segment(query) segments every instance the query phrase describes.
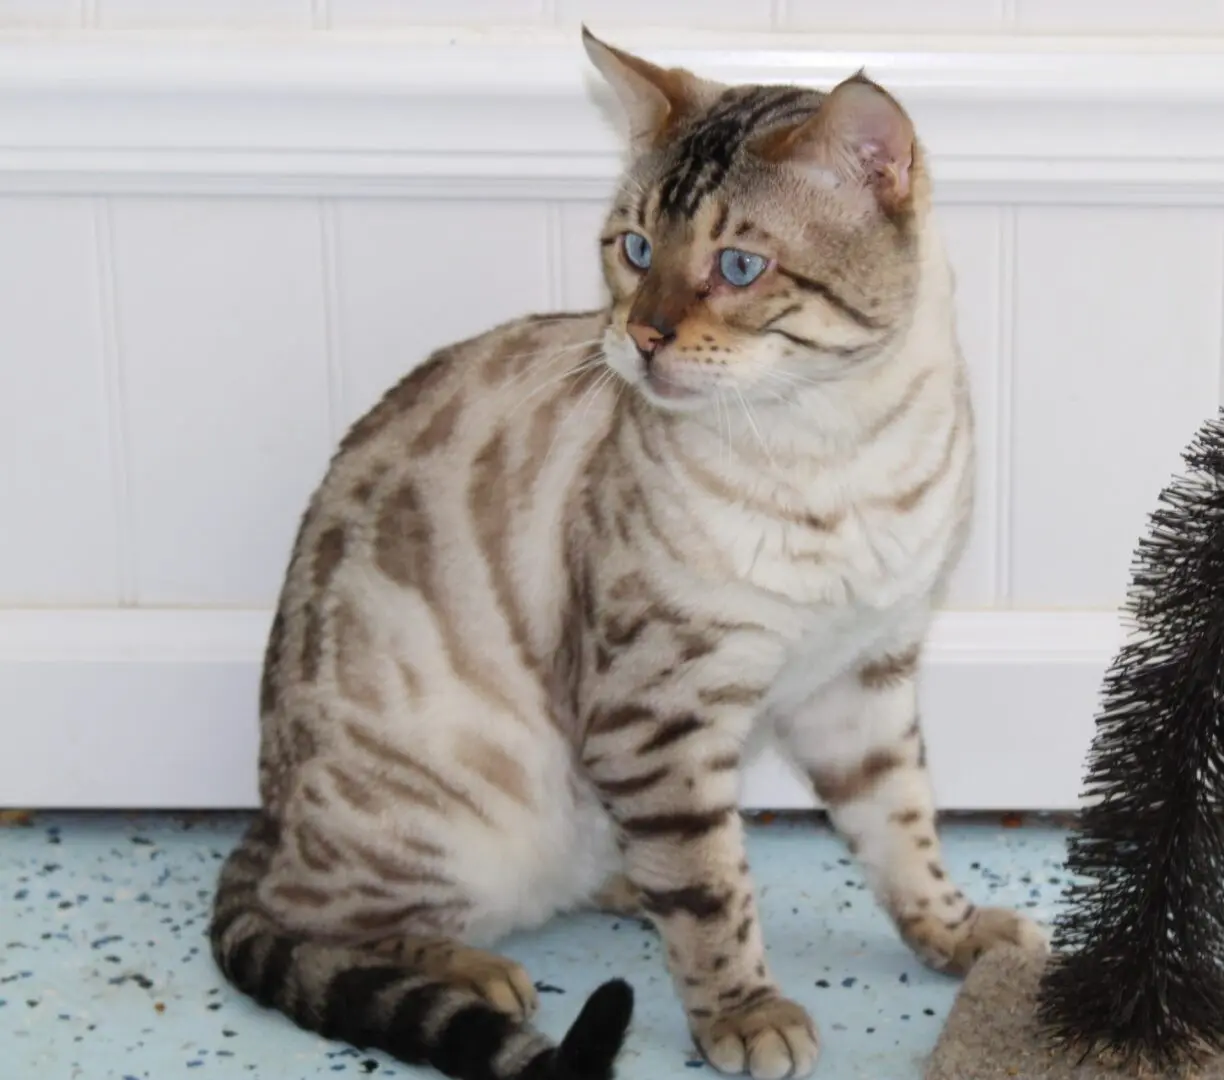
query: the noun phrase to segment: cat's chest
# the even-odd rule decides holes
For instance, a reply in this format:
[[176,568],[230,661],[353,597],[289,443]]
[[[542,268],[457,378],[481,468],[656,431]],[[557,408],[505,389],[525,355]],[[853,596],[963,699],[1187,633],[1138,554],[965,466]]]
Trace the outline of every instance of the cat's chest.
[[698,535],[719,550],[723,567],[734,579],[770,595],[808,606],[884,609],[928,593],[944,573],[962,535],[972,483],[972,443],[970,426],[952,401],[939,401],[926,411],[896,423],[876,437],[823,446],[814,436],[807,445],[793,443],[790,457],[761,453],[754,462],[745,457],[720,463],[717,448],[708,449],[698,462],[692,451],[683,459],[690,484],[674,493],[676,503],[687,507]]
[[821,609],[851,606],[883,610],[928,592],[943,571],[957,535],[957,509],[951,498],[932,498],[912,506],[866,491],[860,497],[848,496],[832,482],[828,487],[837,497],[811,499],[817,509],[807,514],[773,514],[729,506],[710,524],[722,538],[736,577],[764,593]]
[[959,538],[958,518],[950,505],[924,507],[916,519],[869,503],[847,509],[838,521],[821,528],[790,521],[740,519],[741,543],[734,551],[738,583],[736,614],[767,630],[781,646],[778,665],[760,673],[772,686],[770,708],[791,708],[850,664],[924,621],[934,588],[946,572]]

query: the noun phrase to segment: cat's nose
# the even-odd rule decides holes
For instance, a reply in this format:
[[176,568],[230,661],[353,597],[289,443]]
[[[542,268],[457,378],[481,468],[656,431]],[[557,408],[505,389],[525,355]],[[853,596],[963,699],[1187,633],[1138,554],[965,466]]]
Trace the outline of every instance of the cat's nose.
[[675,332],[669,328],[665,329],[649,325],[630,323],[627,327],[627,332],[634,342],[645,363],[649,366],[657,349],[675,338]]

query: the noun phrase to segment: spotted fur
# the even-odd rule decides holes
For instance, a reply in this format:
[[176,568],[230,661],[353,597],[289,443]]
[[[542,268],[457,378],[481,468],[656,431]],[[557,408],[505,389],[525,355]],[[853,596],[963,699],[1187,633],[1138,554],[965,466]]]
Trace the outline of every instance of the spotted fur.
[[[222,871],[210,935],[217,962],[237,987],[310,1029],[466,1078],[607,1078],[630,1020],[631,992],[616,980],[597,991],[559,1047],[529,1026],[536,996],[525,971],[485,948],[509,931],[537,926],[558,912],[592,905],[649,918],[658,929],[696,1045],[716,1069],[766,1078],[807,1074],[818,1056],[816,1025],[771,977],[737,807],[740,771],[766,741],[779,746],[810,779],[902,937],[932,966],[960,972],[996,941],[1041,941],[1037,928],[1012,912],[976,908],[950,879],[940,855],[914,689],[929,621],[965,539],[973,484],[973,414],[954,326],[952,281],[934,220],[920,147],[902,107],[861,73],[827,94],[793,87],[722,87],[621,53],[587,36],[587,49],[626,105],[634,154],[600,238],[610,304],[598,312],[525,317],[443,350],[412,371],[348,432],[303,517],[267,645],[261,689],[260,816]],[[720,252],[733,246],[769,260],[760,280],[740,289],[719,277]],[[649,239],[654,259],[646,270],[627,261],[623,236],[632,230]]]

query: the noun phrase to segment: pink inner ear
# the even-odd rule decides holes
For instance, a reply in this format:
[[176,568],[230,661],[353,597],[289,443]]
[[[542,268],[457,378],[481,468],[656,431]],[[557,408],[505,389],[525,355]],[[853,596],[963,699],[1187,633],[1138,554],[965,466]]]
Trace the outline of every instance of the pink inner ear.
[[903,198],[908,194],[912,159],[912,148],[908,148],[895,158],[886,145],[873,141],[869,141],[859,145],[859,160],[873,179],[881,179],[888,182],[897,198]]
[[914,152],[914,130],[906,114],[888,94],[860,74],[834,87],[816,113],[796,126],[766,135],[754,147],[765,160],[777,163],[787,161],[802,166],[821,187],[855,186],[870,189],[880,205],[890,212],[899,210],[910,195]]
[[845,83],[835,89],[825,107],[829,111],[827,131],[843,144],[856,164],[863,169],[880,196],[890,201],[901,201],[909,193],[913,146],[913,128],[901,108],[883,92],[868,82],[855,80]]

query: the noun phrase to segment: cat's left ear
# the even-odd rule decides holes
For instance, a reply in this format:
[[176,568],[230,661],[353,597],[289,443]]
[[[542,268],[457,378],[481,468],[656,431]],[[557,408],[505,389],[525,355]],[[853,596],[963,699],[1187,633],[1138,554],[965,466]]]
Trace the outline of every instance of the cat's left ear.
[[582,29],[583,42],[588,56],[616,93],[629,121],[631,145],[635,153],[642,153],[658,145],[672,128],[693,108],[699,92],[700,80],[682,68],[665,69],[609,45],[596,38],[584,25]]
[[790,161],[829,173],[841,184],[859,185],[870,190],[881,208],[889,215],[905,210],[911,202],[916,133],[908,116],[894,98],[860,71],[833,88],[814,115],[796,126],[768,134],[753,147],[756,153],[775,164]]

